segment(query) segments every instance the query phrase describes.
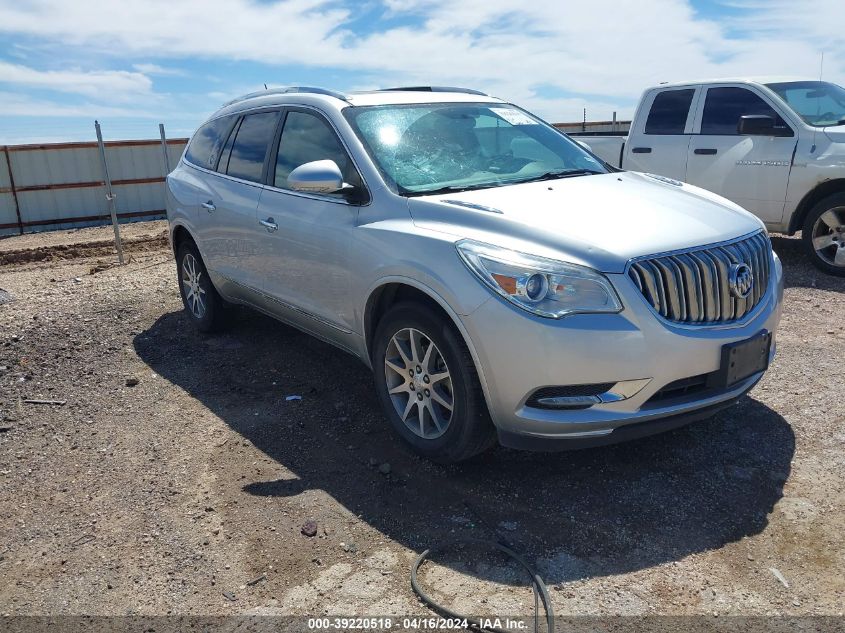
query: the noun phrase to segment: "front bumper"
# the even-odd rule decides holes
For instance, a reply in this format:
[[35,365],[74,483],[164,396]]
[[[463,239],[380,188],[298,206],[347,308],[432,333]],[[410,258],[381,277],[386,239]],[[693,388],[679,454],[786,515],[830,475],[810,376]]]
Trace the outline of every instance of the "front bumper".
[[[536,317],[494,296],[461,320],[474,347],[491,416],[504,445],[528,448],[557,448],[565,440],[566,448],[599,443],[610,443],[665,430],[708,416],[733,403],[760,380],[762,371],[725,390],[702,390],[686,396],[661,399],[657,393],[673,382],[719,370],[722,345],[750,338],[763,330],[774,333],[781,317],[783,278],[781,264],[776,257],[768,289],[751,321],[727,327],[683,327],[658,319],[626,274],[608,275],[625,307],[620,314],[575,315],[559,320]],[[650,379],[635,395],[623,400],[598,403],[580,410],[543,409],[525,404],[539,387],[634,381]],[[774,357],[776,345],[773,335],[770,360]]]

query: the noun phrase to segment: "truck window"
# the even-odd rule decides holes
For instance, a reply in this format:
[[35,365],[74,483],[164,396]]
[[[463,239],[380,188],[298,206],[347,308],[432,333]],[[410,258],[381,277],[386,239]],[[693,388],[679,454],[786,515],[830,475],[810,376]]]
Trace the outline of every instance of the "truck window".
[[740,117],[744,115],[765,115],[774,118],[776,127],[786,127],[786,123],[768,103],[754,93],[744,88],[732,87],[708,88],[703,114],[701,129],[701,135],[738,135],[737,129]]
[[694,94],[695,89],[683,89],[679,90],[667,90],[658,94],[653,101],[645,126],[645,134],[658,135],[677,135],[684,134],[687,118]]

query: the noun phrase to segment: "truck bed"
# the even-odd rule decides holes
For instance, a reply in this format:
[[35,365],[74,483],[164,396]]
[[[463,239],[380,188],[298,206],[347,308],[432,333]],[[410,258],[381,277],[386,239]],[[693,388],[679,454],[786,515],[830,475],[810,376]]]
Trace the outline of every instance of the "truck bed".
[[627,140],[628,136],[607,134],[595,135],[576,134],[571,135],[577,141],[588,145],[592,152],[612,166],[622,168],[622,158],[625,144]]

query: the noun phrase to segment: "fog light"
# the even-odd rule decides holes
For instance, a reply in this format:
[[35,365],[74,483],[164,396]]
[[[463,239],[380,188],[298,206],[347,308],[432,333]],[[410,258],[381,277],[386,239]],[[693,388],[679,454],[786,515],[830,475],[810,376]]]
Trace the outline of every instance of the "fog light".
[[527,399],[526,406],[543,409],[584,409],[602,402],[601,395],[613,387],[614,383],[597,383],[593,384],[571,385],[551,386],[538,389]]
[[562,409],[585,408],[601,403],[601,399],[597,396],[560,396],[554,397],[537,398],[537,403],[547,408],[558,408]]

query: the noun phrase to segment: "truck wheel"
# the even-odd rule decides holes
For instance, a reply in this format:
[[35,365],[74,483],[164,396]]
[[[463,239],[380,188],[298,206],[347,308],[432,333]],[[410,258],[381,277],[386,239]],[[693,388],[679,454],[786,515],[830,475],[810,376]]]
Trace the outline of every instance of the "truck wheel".
[[226,304],[217,292],[212,283],[196,246],[191,242],[184,242],[177,250],[177,270],[180,292],[185,310],[189,318],[196,328],[202,332],[210,332],[220,330],[225,324],[225,318]]
[[821,270],[829,274],[841,277],[845,276],[845,193],[838,193],[827,197],[816,204],[810,211],[805,220],[802,232],[802,239],[813,264]]
[[398,434],[416,453],[438,463],[453,463],[465,460],[490,448],[495,442],[495,434],[473,361],[463,340],[450,322],[427,307],[417,303],[404,303],[391,308],[380,321],[374,339],[373,364],[376,389],[385,414]]

